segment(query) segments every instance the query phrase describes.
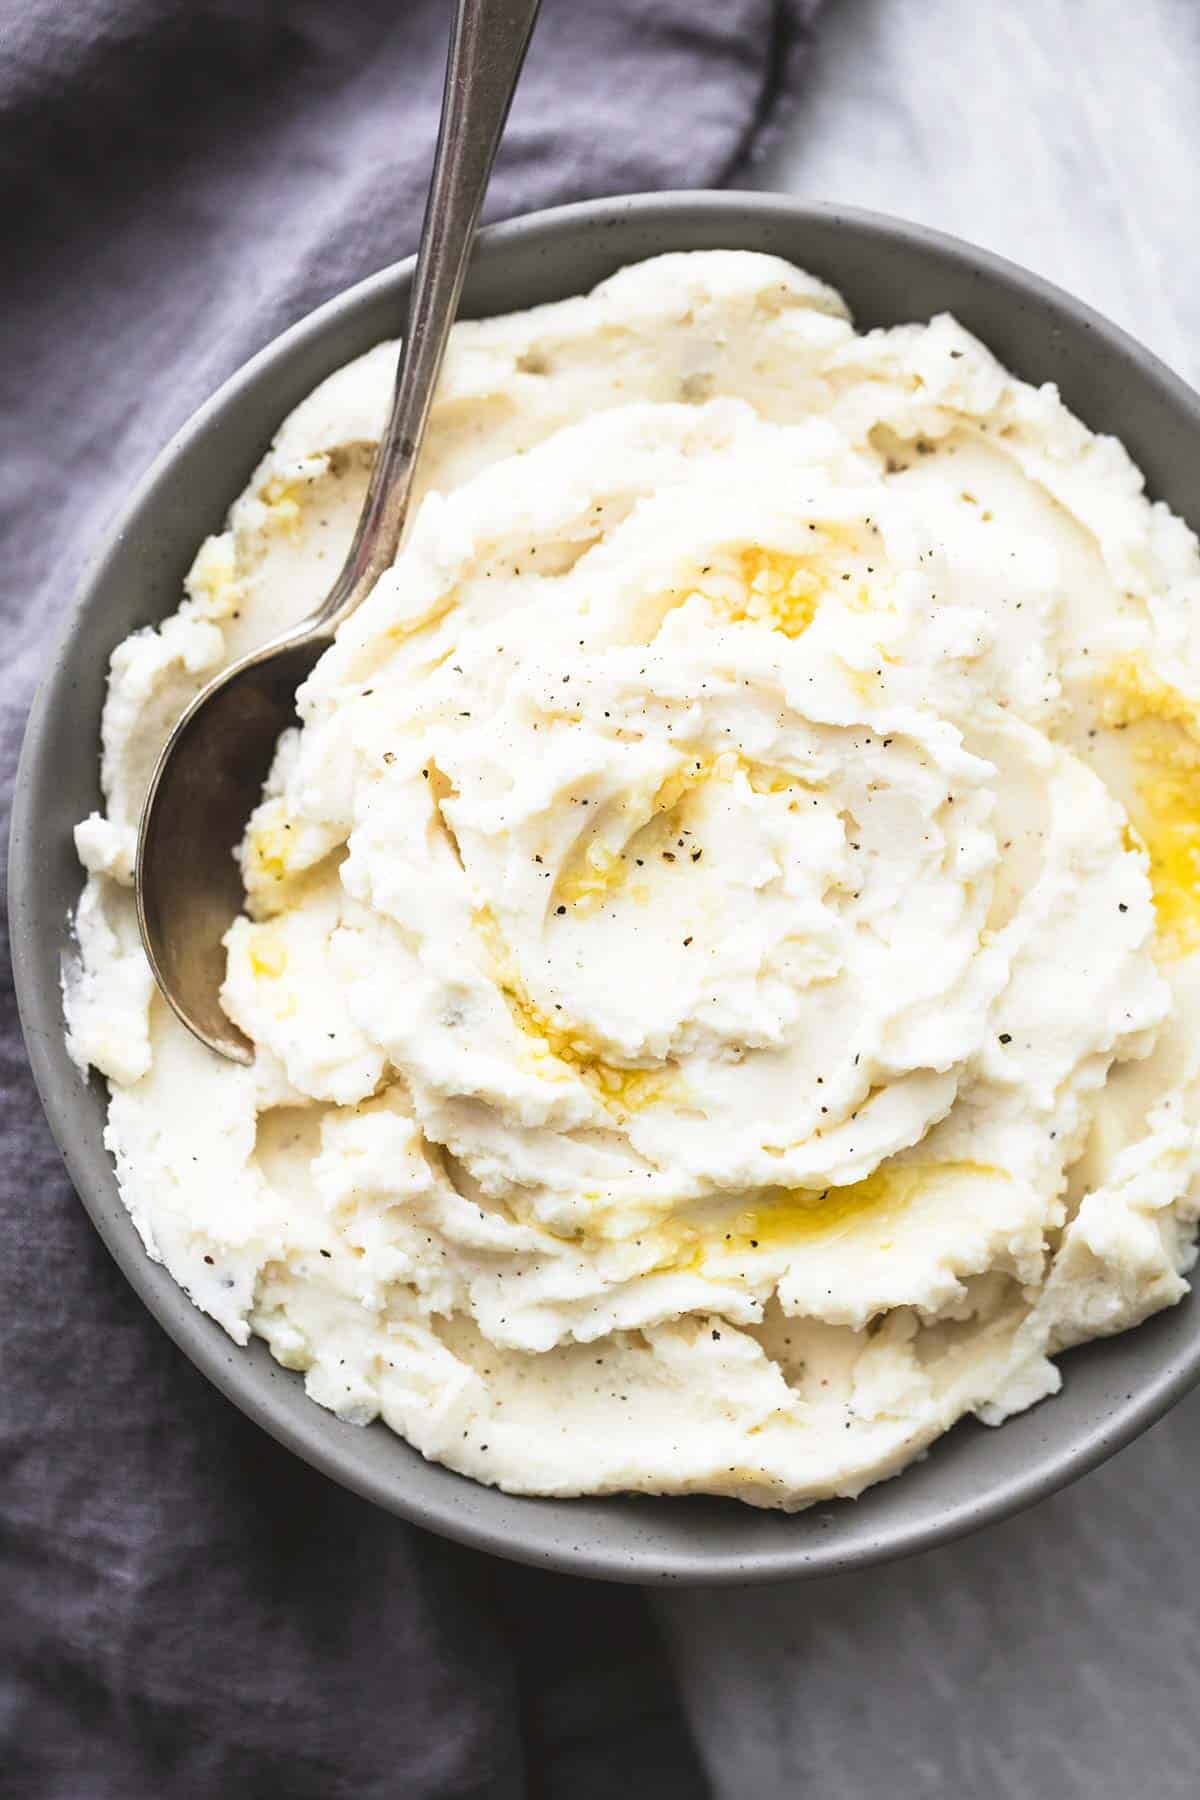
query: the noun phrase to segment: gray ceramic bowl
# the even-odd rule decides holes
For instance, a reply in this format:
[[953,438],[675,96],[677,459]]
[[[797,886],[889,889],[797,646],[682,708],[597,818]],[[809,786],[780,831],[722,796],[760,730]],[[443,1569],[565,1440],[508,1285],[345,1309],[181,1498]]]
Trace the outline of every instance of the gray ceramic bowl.
[[[31,714],[20,768],[11,842],[11,917],[18,992],[31,1062],[52,1128],[81,1199],[136,1291],[183,1350],[246,1413],[309,1462],[367,1498],[440,1533],[506,1556],[595,1576],[640,1581],[752,1581],[835,1571],[934,1545],[1028,1505],[1090,1469],[1158,1418],[1200,1375],[1200,1312],[1194,1296],[1129,1335],[1084,1347],[1064,1359],[1064,1392],[994,1431],[965,1421],[910,1471],[854,1502],[818,1507],[789,1518],[718,1500],[633,1497],[551,1502],[503,1495],[428,1463],[381,1425],[357,1430],[307,1400],[299,1378],[276,1365],[260,1341],[240,1350],[145,1255],[120,1201],[102,1136],[106,1097],[98,1080],[82,1085],[64,1050],[58,973],[81,880],[70,830],[97,802],[97,737],[108,655],[120,638],[176,607],[184,573],[202,536],[218,527],[282,419],[325,375],[399,328],[412,267],[408,261],[369,279],[301,321],[236,374],[169,444],[137,490],[86,580]],[[775,252],[824,277],[845,294],[861,326],[922,319],[947,308],[1027,380],[1057,382],[1067,402],[1094,428],[1119,435],[1146,473],[1152,493],[1200,525],[1200,400],[1147,352],[1066,294],[973,247],[890,219],[749,194],[679,194],[610,200],[553,210],[485,231],[463,303],[466,314],[486,315],[582,292],[622,264],[665,250],[723,247]]]

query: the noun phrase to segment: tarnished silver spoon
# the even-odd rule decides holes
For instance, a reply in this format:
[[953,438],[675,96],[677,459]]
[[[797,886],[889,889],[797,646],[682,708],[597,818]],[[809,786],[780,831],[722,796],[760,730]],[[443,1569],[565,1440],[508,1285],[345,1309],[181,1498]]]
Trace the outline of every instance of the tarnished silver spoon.
[[224,934],[243,905],[242,883],[234,852],[258,799],[280,734],[295,720],[295,692],[332,641],[337,628],[364,600],[397,552],[434,389],[458,303],[485,191],[541,0],[456,0],[440,126],[393,400],[349,554],[327,597],[314,614],[230,666],[203,689],[177,724],[155,767],[141,817],[135,872],[137,907],[142,940],[159,988],[182,1022],[211,1049],[243,1063],[252,1060],[252,1047],[219,1005],[225,970]]

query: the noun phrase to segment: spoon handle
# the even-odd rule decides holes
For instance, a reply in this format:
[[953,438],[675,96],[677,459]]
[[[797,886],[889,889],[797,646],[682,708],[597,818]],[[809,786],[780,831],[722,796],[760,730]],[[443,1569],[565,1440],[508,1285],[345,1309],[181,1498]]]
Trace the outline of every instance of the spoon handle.
[[360,604],[395,557],[406,516],[412,480],[451,326],[455,317],[487,185],[541,0],[457,0],[450,39],[440,126],[392,403],[351,547],[332,590],[310,623],[332,630]]

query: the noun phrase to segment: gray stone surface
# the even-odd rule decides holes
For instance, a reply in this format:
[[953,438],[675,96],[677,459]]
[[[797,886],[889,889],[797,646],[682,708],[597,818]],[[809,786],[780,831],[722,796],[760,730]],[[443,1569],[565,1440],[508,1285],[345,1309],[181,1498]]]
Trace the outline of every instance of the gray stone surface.
[[827,0],[800,104],[776,154],[755,173],[754,185],[890,211],[978,242],[1060,283],[1127,328],[1188,379],[1200,382],[1200,9],[1196,0]]
[[[1191,1800],[1200,1790],[1200,1584],[1192,1571],[1200,1449],[1200,1394],[1105,1468],[1026,1515],[918,1559],[865,1573],[765,1590],[665,1594],[656,1601],[720,1800],[875,1800]],[[1200,382],[1200,3],[1188,0],[831,0],[803,103],[777,151],[754,184],[898,213],[976,240],[1067,286],[1133,332],[1189,380]]]

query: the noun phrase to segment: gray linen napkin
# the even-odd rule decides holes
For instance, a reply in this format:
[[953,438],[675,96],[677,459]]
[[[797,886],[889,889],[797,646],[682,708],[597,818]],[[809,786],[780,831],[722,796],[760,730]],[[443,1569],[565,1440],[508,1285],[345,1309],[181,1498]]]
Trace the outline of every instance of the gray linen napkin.
[[[0,1788],[29,1800],[180,1800],[194,1796],[560,1796],[591,1800],[623,1788],[691,1798],[707,1791],[641,1596],[528,1572],[443,1544],[370,1508],[290,1458],[212,1391],[145,1313],[97,1241],[63,1174],[24,1064],[5,949],[0,1022]],[[414,247],[440,97],[449,0],[0,0],[0,195],[5,233],[3,411],[8,433],[0,476],[3,557],[0,796],[5,822],[21,728],[41,665],[84,558],[153,454],[202,399],[256,348],[328,295]],[[490,217],[595,194],[718,183],[739,173],[793,91],[818,0],[547,0],[490,194]]]

